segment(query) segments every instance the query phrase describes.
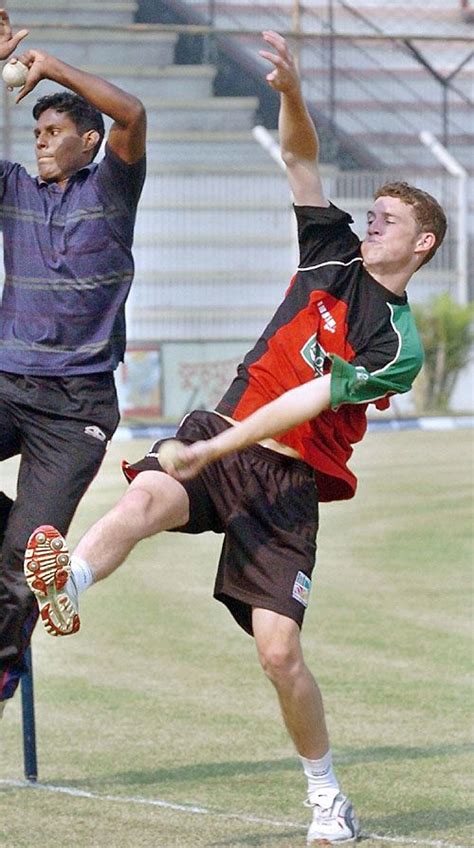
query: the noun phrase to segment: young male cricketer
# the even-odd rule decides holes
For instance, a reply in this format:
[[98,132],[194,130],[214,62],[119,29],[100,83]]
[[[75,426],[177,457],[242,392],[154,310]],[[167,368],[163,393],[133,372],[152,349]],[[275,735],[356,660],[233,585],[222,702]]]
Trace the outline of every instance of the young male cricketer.
[[[55,523],[66,532],[78,504],[98,470],[120,417],[112,372],[123,358],[125,343],[124,307],[135,270],[131,251],[136,210],[145,177],[146,114],[140,101],[104,80],[77,69],[35,48],[18,57],[28,68],[27,79],[15,101],[20,102],[43,79],[52,80],[70,90],[40,98],[33,110],[37,177],[31,177],[19,163],[0,161],[0,202],[2,207],[5,277],[0,313],[0,461],[21,454],[15,501],[0,492],[0,715],[7,700],[13,696],[24,667],[23,656],[39,612],[22,576],[24,551],[31,530],[42,522]],[[13,35],[7,11],[0,9],[0,59],[7,59],[29,32],[25,29]],[[113,120],[101,163],[92,164],[104,136],[103,112]]]
[[[123,469],[131,485],[118,504],[85,534],[70,561],[63,538],[52,527],[40,527],[31,537],[25,559],[25,577],[39,602],[47,631],[63,636],[79,628],[77,593],[112,573],[141,539],[171,528],[194,534],[210,529],[225,535],[215,586],[215,597],[225,603],[241,627],[254,636],[261,666],[275,687],[286,726],[300,757],[308,783],[308,805],[314,809],[307,844],[348,842],[358,838],[359,825],[350,800],[341,792],[333,767],[320,690],[303,659],[299,632],[309,597],[316,545],[318,493],[321,501],[351,498],[357,482],[347,466],[352,446],[365,435],[367,403],[386,405],[389,394],[408,391],[423,362],[422,349],[404,290],[411,276],[437,250],[446,230],[444,211],[432,197],[401,182],[380,189],[368,213],[367,234],[362,244],[349,228],[352,218],[326,201],[318,171],[318,139],[301,94],[299,77],[284,38],[272,31],[262,35],[274,52],[260,51],[273,67],[266,80],[281,94],[279,125],[282,152],[294,198],[299,231],[300,266],[282,302],[214,412],[196,411],[187,416],[178,430],[174,463],[156,443],[144,459]],[[61,562],[54,546],[61,548]]]

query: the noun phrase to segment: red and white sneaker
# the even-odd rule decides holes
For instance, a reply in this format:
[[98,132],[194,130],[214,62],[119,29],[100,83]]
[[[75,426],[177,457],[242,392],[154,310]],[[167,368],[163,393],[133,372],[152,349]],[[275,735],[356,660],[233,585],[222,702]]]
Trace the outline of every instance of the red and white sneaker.
[[47,632],[54,636],[63,636],[75,633],[80,629],[77,592],[71,572],[70,558],[66,543],[60,532],[48,524],[37,528],[30,536],[25,553],[24,571],[27,584],[36,597],[40,610],[40,616]]
[[338,845],[342,843],[354,842],[360,837],[360,826],[352,805],[349,799],[340,792],[331,798],[326,795],[317,795],[308,799],[304,804],[313,808],[313,819],[308,831],[307,838],[308,846],[318,846]]

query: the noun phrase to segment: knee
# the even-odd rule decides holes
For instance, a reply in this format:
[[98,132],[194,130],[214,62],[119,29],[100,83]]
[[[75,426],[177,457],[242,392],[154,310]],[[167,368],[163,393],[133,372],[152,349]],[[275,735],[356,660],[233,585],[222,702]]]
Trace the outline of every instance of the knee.
[[153,496],[145,487],[130,487],[116,504],[113,510],[116,520],[121,526],[133,529],[139,539],[147,535],[147,530],[150,523],[153,510]]
[[303,665],[303,663],[300,651],[295,650],[294,646],[288,644],[275,641],[258,648],[259,660],[263,671],[267,677],[273,684],[277,685],[281,682],[290,680],[296,677]]
[[151,511],[153,503],[153,495],[146,487],[135,485],[132,483],[117,504],[117,509],[125,513],[131,510],[135,513],[145,513]]
[[188,496],[180,483],[164,474],[158,474],[154,472],[142,472],[132,483],[114,509],[114,519],[116,525],[126,528],[128,533],[135,542],[159,532],[186,524],[189,517],[189,507]]

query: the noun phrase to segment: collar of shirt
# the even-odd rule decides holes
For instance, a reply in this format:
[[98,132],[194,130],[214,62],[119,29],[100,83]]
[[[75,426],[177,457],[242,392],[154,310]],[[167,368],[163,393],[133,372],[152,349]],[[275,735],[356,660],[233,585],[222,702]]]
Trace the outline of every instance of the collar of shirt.
[[[70,180],[74,179],[83,173],[88,173],[93,169],[94,163],[92,162],[84,166],[77,171],[68,178],[68,185]],[[47,181],[43,180],[40,176],[36,176],[36,181],[39,186],[47,186],[54,185],[57,183],[50,183]]]

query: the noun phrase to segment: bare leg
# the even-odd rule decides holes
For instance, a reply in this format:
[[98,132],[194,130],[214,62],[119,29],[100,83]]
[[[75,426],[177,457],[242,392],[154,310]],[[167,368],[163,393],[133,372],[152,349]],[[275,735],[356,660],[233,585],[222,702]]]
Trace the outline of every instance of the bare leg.
[[80,625],[78,602],[79,594],[94,582],[103,579],[113,572],[126,558],[138,541],[161,531],[182,526],[187,522],[189,514],[189,498],[182,484],[162,472],[147,472],[142,473],[135,479],[117,505],[87,531],[70,560],[62,537],[57,529],[51,526],[40,526],[30,537],[25,554],[24,571],[27,585],[36,597],[44,627],[53,636],[66,636],[78,632]]
[[276,688],[281,710],[286,727],[299,754],[309,759],[318,759],[324,756],[329,749],[329,743],[321,694],[315,679],[305,664],[301,648],[299,627],[294,621],[273,611],[255,608],[252,615],[253,629],[260,662],[265,673]]
[[[350,800],[340,792],[338,784],[332,772],[328,738],[321,695],[316,682],[306,666],[302,654],[299,629],[296,623],[290,619],[271,611],[255,608],[252,613],[253,629],[260,661],[264,671],[276,688],[285,724],[299,754],[305,761],[304,769],[308,782],[308,805],[313,807],[313,818],[308,830],[307,845],[326,845],[355,840],[360,832],[358,820]],[[319,773],[319,765],[325,765],[324,773]],[[318,771],[313,772],[313,765],[318,765]]]
[[179,482],[162,472],[146,471],[139,474],[130,485],[127,491],[114,507],[91,527],[81,539],[74,553],[86,561],[92,570],[95,582],[105,578],[115,570],[126,558],[132,549],[140,540],[166,530],[184,525],[189,519],[189,500],[185,489]]

